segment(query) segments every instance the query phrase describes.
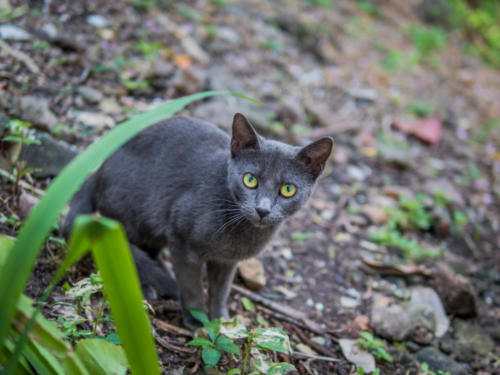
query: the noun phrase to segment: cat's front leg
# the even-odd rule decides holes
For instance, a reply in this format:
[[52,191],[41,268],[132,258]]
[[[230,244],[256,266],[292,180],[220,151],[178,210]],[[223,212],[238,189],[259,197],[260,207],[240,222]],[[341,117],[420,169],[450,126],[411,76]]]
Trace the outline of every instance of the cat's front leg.
[[204,298],[202,282],[202,269],[203,263],[197,257],[189,255],[189,251],[172,251],[172,256],[171,258],[175,274],[180,291],[181,302],[183,309],[183,321],[185,326],[193,330],[201,326],[201,323],[194,319],[188,309],[193,309],[204,310]]
[[212,319],[222,317],[229,317],[227,306],[227,301],[236,268],[236,262],[207,261],[207,265],[208,281],[209,282],[208,289],[209,314]]

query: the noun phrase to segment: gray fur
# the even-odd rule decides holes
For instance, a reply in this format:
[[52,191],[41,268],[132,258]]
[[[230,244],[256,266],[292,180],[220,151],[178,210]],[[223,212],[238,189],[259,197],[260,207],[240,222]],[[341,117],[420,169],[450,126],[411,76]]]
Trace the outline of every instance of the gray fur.
[[[209,305],[208,310],[211,317],[228,316],[226,303],[237,262],[258,254],[285,219],[297,211],[307,200],[331,150],[332,142],[330,138],[323,138],[303,149],[260,137],[242,115],[235,114],[232,138],[209,123],[187,117],[175,117],[157,124],[143,131],[115,152],[85,184],[75,198],[65,226],[67,234],[76,214],[98,211],[103,215],[123,222],[142,279],[154,285],[160,294],[170,294],[167,289],[173,286],[173,279],[152,260],[168,244],[183,307],[203,309],[202,266],[207,265]],[[291,198],[285,198],[279,194],[281,184],[292,183],[297,186],[297,193]],[[258,188],[250,189],[243,184],[243,175],[249,172],[258,178]],[[188,313],[184,312],[185,324],[192,327],[194,323]],[[151,258],[143,256],[138,248],[147,252]]]

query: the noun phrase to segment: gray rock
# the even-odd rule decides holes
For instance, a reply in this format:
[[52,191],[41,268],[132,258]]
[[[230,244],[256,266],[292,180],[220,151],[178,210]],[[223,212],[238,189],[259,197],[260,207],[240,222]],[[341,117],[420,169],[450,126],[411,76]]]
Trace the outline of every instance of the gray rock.
[[457,274],[446,265],[442,264],[434,275],[432,285],[442,299],[445,309],[448,314],[460,317],[472,317],[477,315],[478,305],[476,292],[470,281],[465,277]]
[[50,109],[48,100],[40,97],[30,96],[25,96],[20,98],[18,103],[19,107],[19,116],[25,121],[29,122],[35,126],[43,128],[49,130],[58,124],[58,119]]
[[0,89],[0,109],[4,109],[8,112],[12,111],[13,108],[15,108],[17,101],[10,93],[4,90]]
[[80,111],[76,116],[76,122],[83,124],[86,126],[94,128],[98,130],[101,130],[107,127],[109,128],[114,127],[115,121],[109,116],[103,113],[97,112]]
[[467,361],[471,359],[471,353],[474,353],[483,356],[490,354],[494,348],[494,343],[490,336],[480,327],[463,321],[458,321],[456,325],[454,334],[457,351],[457,358]]
[[410,166],[412,158],[409,150],[403,148],[390,145],[389,144],[379,143],[377,146],[378,157],[386,163],[395,165],[402,168],[407,168]]
[[234,29],[227,27],[219,27],[221,28],[217,28],[216,35],[217,38],[231,45],[236,46],[234,45],[239,45],[241,41],[241,37],[240,36]]
[[346,89],[349,94],[349,95],[356,99],[364,100],[369,101],[374,101],[377,99],[378,95],[376,90],[372,88],[367,87],[357,88],[353,87],[353,88]]
[[353,165],[349,165],[346,171],[348,176],[350,180],[361,181],[365,180],[367,176],[363,169],[357,166]]
[[104,28],[108,26],[109,22],[107,18],[101,15],[97,14],[95,14],[87,16],[86,20],[87,24],[97,28]]
[[257,105],[253,103],[245,101],[244,99],[228,98],[218,98],[212,101],[198,105],[193,111],[193,116],[213,123],[222,129],[228,132],[230,131],[234,114],[239,112],[246,116],[255,128],[260,132],[266,134],[267,134],[273,131],[269,128],[269,124],[273,116],[273,112],[266,110],[266,107]]
[[55,139],[48,134],[41,132],[36,132],[36,138],[41,141],[40,145],[34,144],[28,144],[24,145],[23,150],[19,159],[26,161],[27,167],[41,169],[33,174],[34,176],[42,178],[47,177],[52,177],[58,174],[78,153],[78,149],[74,146],[62,141]]
[[414,331],[415,327],[413,322],[408,312],[401,306],[396,304],[388,306],[384,304],[384,298],[375,298],[372,307],[370,324],[373,329],[378,335],[394,341],[402,341]]
[[173,64],[167,61],[160,56],[156,56],[152,61],[152,65],[150,71],[148,75],[150,77],[167,77],[171,75],[172,75],[176,68]]
[[56,37],[58,33],[58,31],[56,27],[53,23],[48,23],[42,26],[42,31],[46,33],[47,37],[50,39],[52,39]]
[[15,41],[29,41],[31,38],[31,34],[27,32],[23,29],[15,25],[9,24],[2,24],[4,25],[0,25],[0,39]]
[[444,371],[444,372],[448,371],[454,375],[467,375],[468,371],[461,365],[454,360],[442,353],[438,350],[432,347],[427,347],[422,349],[415,354],[415,359],[420,363],[427,363],[430,370],[436,372],[440,370]]
[[346,339],[340,339],[339,342],[340,347],[345,358],[350,362],[354,364],[359,367],[363,367],[365,373],[370,373],[375,371],[375,360],[372,354],[359,348],[356,343],[356,340]]
[[103,94],[98,90],[89,86],[79,86],[76,91],[87,103],[92,104],[96,104],[100,102],[103,98]]
[[411,292],[411,297],[408,310],[413,317],[423,319],[422,323],[432,329],[436,337],[442,337],[448,329],[450,324],[441,301],[437,293],[433,289],[425,287],[416,287]]
[[429,180],[424,184],[423,188],[428,194],[433,195],[436,191],[440,191],[454,204],[463,207],[465,204],[462,194],[455,185],[446,178],[442,177],[437,179]]

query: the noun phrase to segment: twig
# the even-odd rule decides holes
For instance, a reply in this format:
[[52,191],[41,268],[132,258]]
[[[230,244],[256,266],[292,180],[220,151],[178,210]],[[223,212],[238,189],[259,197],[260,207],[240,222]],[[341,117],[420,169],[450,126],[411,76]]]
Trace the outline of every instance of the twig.
[[335,358],[322,356],[318,356],[304,353],[294,351],[293,354],[293,356],[299,358],[312,359],[331,362],[337,362],[341,360]]
[[480,253],[481,253],[479,249],[470,236],[466,232],[464,235],[464,239],[468,247],[471,251],[475,259],[479,259],[480,257]]
[[306,314],[304,312],[296,310],[290,307],[284,306],[278,303],[265,298],[242,287],[233,284],[232,289],[237,292],[251,299],[256,302],[268,307],[280,313],[291,317],[300,320],[306,318]]
[[40,73],[40,69],[36,64],[31,58],[31,57],[24,53],[24,52],[13,49],[11,46],[4,41],[0,39],[0,48],[6,51],[6,53],[13,57],[13,58],[22,62],[31,72],[35,74],[39,74]]
[[[33,186],[29,184],[24,181],[19,181],[19,185],[23,188],[32,192],[38,195],[39,196],[43,196],[45,192],[44,191]],[[5,170],[0,169],[0,176],[2,176],[8,179],[9,181],[14,182],[16,181],[16,178]]]
[[309,331],[322,336],[325,335],[325,331],[323,330],[314,323],[307,319],[297,320],[285,315],[278,313],[266,308],[261,306],[257,306],[258,309],[267,314],[279,320],[282,320],[293,325]]
[[326,356],[330,357],[334,355],[331,351],[312,341],[297,327],[293,327],[293,329],[298,336],[299,336],[300,340],[313,349],[317,352]]
[[155,332],[153,332],[154,337],[155,339],[160,345],[169,350],[186,353],[191,354],[192,354],[198,349],[190,349],[183,347],[178,346],[170,343],[161,337]]
[[193,336],[192,332],[186,329],[178,327],[155,318],[152,318],[152,321],[155,326],[167,332],[169,332],[176,335],[183,336],[191,337]]

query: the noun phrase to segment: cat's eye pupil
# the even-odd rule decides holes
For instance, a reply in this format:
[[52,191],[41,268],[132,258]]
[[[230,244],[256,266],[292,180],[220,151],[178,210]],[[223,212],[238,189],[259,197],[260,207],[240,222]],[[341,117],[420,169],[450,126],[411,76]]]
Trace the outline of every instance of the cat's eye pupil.
[[246,187],[252,189],[256,188],[258,184],[257,178],[250,173],[245,173],[243,176],[243,182]]

